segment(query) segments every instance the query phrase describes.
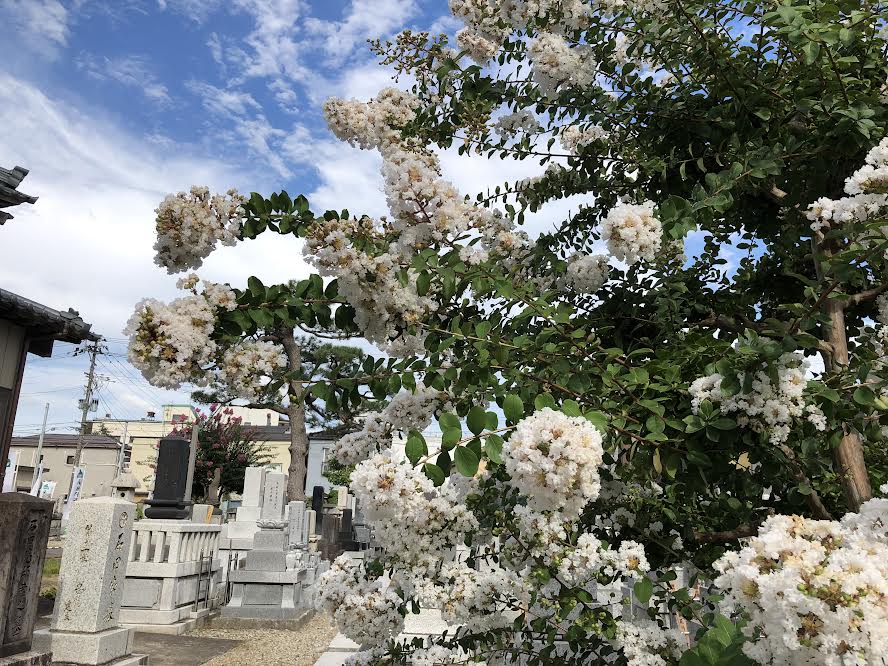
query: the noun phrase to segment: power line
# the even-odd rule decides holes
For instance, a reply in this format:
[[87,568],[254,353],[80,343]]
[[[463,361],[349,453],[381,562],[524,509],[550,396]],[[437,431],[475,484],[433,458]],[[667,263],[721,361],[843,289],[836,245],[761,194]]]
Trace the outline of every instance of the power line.
[[158,399],[158,396],[150,392],[145,388],[132,381],[128,376],[124,375],[119,371],[104,363],[102,365],[103,369],[111,375],[114,381],[119,381],[124,383],[138,393],[140,397],[147,400],[151,404],[162,404],[162,399]]

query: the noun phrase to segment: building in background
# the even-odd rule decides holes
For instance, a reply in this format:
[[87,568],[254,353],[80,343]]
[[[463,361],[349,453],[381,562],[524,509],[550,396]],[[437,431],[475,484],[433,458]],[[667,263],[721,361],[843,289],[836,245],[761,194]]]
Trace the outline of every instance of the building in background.
[[[127,464],[131,449],[116,438],[102,435],[85,435],[80,467],[85,471],[81,497],[110,494],[111,483],[117,475],[119,466]],[[42,446],[43,475],[42,480],[56,483],[52,499],[66,499],[74,467],[74,459],[79,437],[76,433],[68,434],[46,434]],[[10,451],[18,453],[19,471],[16,482],[17,490],[28,492],[33,481],[33,470],[38,464],[37,453],[39,436],[12,437]]]

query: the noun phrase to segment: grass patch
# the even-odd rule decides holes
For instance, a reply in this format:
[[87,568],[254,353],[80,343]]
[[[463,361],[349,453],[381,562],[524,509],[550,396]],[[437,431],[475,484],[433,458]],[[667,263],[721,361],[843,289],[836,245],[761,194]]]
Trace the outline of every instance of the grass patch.
[[43,572],[44,575],[58,575],[60,571],[61,558],[47,558],[44,563]]

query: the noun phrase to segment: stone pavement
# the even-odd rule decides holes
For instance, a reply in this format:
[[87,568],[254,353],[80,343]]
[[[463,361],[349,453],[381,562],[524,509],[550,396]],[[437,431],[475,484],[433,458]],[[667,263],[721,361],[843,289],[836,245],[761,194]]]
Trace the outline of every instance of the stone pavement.
[[202,638],[185,635],[176,636],[139,632],[135,632],[134,651],[137,653],[150,655],[150,666],[199,666],[218,656],[226,653],[239,645],[242,641],[213,638]]
[[[448,628],[447,624],[442,620],[440,610],[424,609],[417,615],[408,615],[405,622],[405,631],[397,637],[401,640],[408,640],[418,637],[424,637],[434,634],[441,634]],[[320,657],[314,666],[342,666],[350,655],[358,651],[360,647],[340,633],[336,635],[328,647],[327,651]]]

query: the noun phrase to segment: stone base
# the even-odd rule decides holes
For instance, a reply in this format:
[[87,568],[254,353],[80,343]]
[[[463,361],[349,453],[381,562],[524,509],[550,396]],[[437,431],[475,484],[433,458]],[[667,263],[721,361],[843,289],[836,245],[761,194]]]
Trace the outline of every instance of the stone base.
[[[102,666],[145,666],[149,665],[149,655],[143,655],[133,654],[108,663]],[[52,662],[52,666],[80,666],[76,664],[61,662]]]
[[219,617],[212,620],[209,624],[210,628],[217,629],[246,630],[257,629],[296,631],[301,630],[315,614],[315,610],[307,610],[303,609],[295,619],[283,619],[283,620],[263,618],[227,617]]
[[270,606],[260,606],[227,606],[221,609],[222,618],[226,619],[231,618],[263,620],[293,620],[298,619],[305,609],[297,608],[285,608]]
[[167,624],[156,624],[135,622],[121,623],[124,626],[139,632],[167,635],[180,635],[201,627],[205,625],[214,618],[218,616],[218,611],[207,609],[203,609],[191,613],[190,616],[179,621]]
[[0,666],[50,666],[52,659],[52,653],[48,652],[28,651],[5,657],[0,657]]
[[43,649],[50,649],[55,663],[96,666],[111,663],[131,654],[133,645],[133,631],[123,626],[96,633],[89,633],[41,630],[34,633],[34,645]]

